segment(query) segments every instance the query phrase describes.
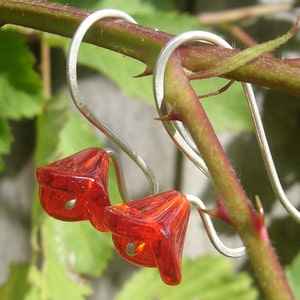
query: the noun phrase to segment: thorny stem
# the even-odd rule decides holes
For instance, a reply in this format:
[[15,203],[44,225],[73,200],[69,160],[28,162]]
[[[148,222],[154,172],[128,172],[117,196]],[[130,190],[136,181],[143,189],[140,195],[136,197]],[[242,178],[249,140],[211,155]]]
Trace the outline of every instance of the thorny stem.
[[[220,144],[203,109],[184,72],[182,66],[196,72],[212,67],[237,53],[237,50],[224,49],[216,46],[188,46],[179,48],[180,55],[171,58],[166,71],[165,97],[175,107],[198,147],[207,165],[213,180],[216,190],[223,198],[228,212],[230,221],[239,233],[247,248],[248,254],[265,295],[269,299],[294,299],[278,260],[273,250],[261,216],[253,208],[245,193]],[[139,60],[147,65],[146,73],[151,74],[157,56],[163,46],[172,36],[168,34],[140,26],[113,19],[108,19],[100,22],[90,31],[86,38],[87,42],[116,51]],[[9,23],[28,27],[64,36],[71,37],[81,21],[87,16],[90,12],[45,1],[26,1],[0,0],[0,23]],[[260,57],[223,77],[257,84],[278,90],[300,95],[300,68],[296,61],[294,65],[283,60],[277,60],[272,58]]]
[[[100,21],[91,28],[85,37],[85,41],[123,54],[136,59],[146,64],[147,68],[145,74],[151,74],[158,54],[163,46],[173,36],[157,30],[133,24],[121,20],[109,19]],[[0,0],[0,24],[5,23],[19,25],[68,37],[72,37],[76,29],[80,23],[90,12],[84,10],[58,4],[41,0],[24,1],[10,0]],[[261,56],[251,62],[233,71],[222,76],[227,78],[251,83],[296,95],[300,95],[300,65],[298,61],[268,58]],[[181,47],[180,53],[183,65],[187,69],[196,72],[216,66],[240,51],[236,50],[226,49],[215,46],[201,45],[203,46],[191,47]]]
[[209,170],[215,186],[216,192],[222,196],[228,213],[229,220],[239,234],[247,249],[247,252],[259,282],[266,295],[267,299],[294,299],[294,298],[281,267],[272,247],[265,227],[263,223],[263,216],[254,210],[244,191],[221,146],[217,137],[197,96],[185,74],[180,61],[179,56],[173,55],[170,59],[165,74],[165,83],[164,98],[176,111],[181,121],[185,124],[197,146]]

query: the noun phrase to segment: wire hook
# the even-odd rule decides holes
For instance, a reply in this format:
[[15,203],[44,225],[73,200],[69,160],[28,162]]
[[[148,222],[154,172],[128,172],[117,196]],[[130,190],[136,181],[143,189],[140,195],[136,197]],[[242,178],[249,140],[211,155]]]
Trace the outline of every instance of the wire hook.
[[[163,112],[166,108],[167,104],[163,102],[164,96],[164,72],[169,58],[176,48],[187,41],[195,40],[217,44],[226,47],[231,47],[228,43],[216,35],[212,33],[204,31],[190,31],[178,35],[173,38],[164,46],[159,55],[153,73],[153,87],[156,105],[160,117],[164,116]],[[163,121],[166,130],[172,139],[178,147],[209,179],[211,177],[206,165],[199,153],[196,146],[189,136],[183,124],[178,121]]]
[[[85,18],[76,31],[71,42],[67,59],[67,64],[66,69],[68,86],[70,91],[71,96],[76,106],[83,116],[108,137],[115,142],[117,146],[123,150],[139,167],[147,178],[150,186],[150,194],[154,194],[158,193],[158,185],[157,180],[153,172],[141,157],[118,135],[113,131],[97,116],[93,113],[81,96],[79,89],[77,77],[77,61],[80,45],[87,30],[97,21],[104,18],[112,17],[125,19],[127,21],[133,23],[137,22],[130,16],[124,12],[112,9],[103,9],[90,14],[87,18]],[[124,191],[122,197],[125,196],[125,201],[127,203],[125,187],[123,180],[123,176],[119,173],[119,183]],[[110,153],[115,163],[114,157]]]
[[[300,213],[288,199],[282,187],[272,156],[268,143],[252,87],[250,83],[242,83],[247,102],[253,123],[255,132],[268,176],[274,192],[285,209],[293,219],[300,223]],[[156,63],[153,75],[153,86],[157,110],[160,116],[163,115],[162,111],[166,108],[166,104],[163,103],[164,93],[164,73],[168,59],[175,49],[183,43],[196,40],[210,43],[232,49],[231,45],[223,39],[215,34],[203,31],[189,31],[174,37],[167,43],[161,51]],[[210,177],[206,166],[199,154],[195,149],[195,144],[188,138],[188,133],[185,128],[180,122],[174,121],[164,121],[163,123],[167,131],[175,143],[185,154],[206,176]]]
[[199,213],[206,231],[210,240],[213,245],[219,252],[225,256],[235,258],[243,256],[245,253],[245,248],[244,246],[236,248],[232,248],[228,247],[220,240],[212,222],[210,216],[206,213],[205,212],[206,208],[204,202],[200,199],[197,197],[193,195],[186,195],[187,199],[196,207]]

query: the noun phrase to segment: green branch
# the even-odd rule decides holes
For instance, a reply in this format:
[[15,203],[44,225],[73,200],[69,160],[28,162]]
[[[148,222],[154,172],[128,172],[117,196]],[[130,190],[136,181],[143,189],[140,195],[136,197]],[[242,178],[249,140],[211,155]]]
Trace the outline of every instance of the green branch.
[[[108,19],[110,20],[103,20],[91,28],[86,36],[85,41],[123,54],[141,61],[147,65],[147,74],[152,72],[155,61],[158,54],[163,46],[172,36],[172,35],[139,25],[131,24],[121,20]],[[0,0],[0,24],[13,24],[27,27],[67,37],[72,37],[74,32],[81,22],[90,12],[55,3],[43,1],[26,1]],[[231,79],[248,82],[283,92],[300,95],[300,70],[299,63],[286,60],[268,58],[260,56],[247,64],[222,76]],[[185,68],[195,72],[199,72],[213,67],[219,64],[238,53],[240,51],[221,48],[214,46],[204,45],[196,47],[181,47],[181,53],[182,61]]]

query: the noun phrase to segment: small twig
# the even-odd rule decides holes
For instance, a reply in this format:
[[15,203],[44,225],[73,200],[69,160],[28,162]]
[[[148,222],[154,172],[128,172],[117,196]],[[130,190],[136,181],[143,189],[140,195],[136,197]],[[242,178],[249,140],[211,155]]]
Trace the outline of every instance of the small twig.
[[231,85],[236,81],[232,80],[230,81],[225,85],[221,88],[217,90],[206,94],[200,95],[198,95],[198,98],[201,99],[214,96],[218,95],[224,92],[230,88],[231,86]]
[[219,12],[205,13],[201,14],[197,17],[202,24],[207,25],[217,25],[240,20],[253,18],[255,17],[268,15],[276,13],[293,9],[293,4],[279,4],[277,5],[260,5],[242,8],[223,11]]
[[51,68],[50,64],[51,60],[50,55],[50,49],[49,44],[42,40],[41,43],[41,73],[43,84],[43,90],[45,99],[50,99],[51,97]]

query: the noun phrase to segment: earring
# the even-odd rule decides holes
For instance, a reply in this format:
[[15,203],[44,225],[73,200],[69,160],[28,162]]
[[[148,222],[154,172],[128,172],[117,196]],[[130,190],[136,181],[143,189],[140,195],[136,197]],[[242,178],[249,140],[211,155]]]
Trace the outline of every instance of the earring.
[[112,232],[112,238],[116,248],[120,255],[128,261],[139,266],[152,267],[157,267],[162,279],[166,284],[173,285],[179,284],[181,280],[181,260],[184,241],[186,230],[190,212],[190,204],[187,198],[179,192],[175,191],[170,191],[159,194],[153,195],[141,199],[104,208],[103,221],[107,229]]
[[[268,143],[252,87],[250,83],[242,83],[244,91],[250,112],[254,127],[255,132],[260,149],[267,173],[275,194],[288,214],[300,224],[300,212],[295,208],[286,195],[280,181],[272,156]],[[161,51],[156,63],[153,75],[154,79],[153,84],[156,105],[159,115],[163,118],[163,112],[167,105],[163,102],[164,92],[164,72],[168,59],[175,49],[182,44],[191,41],[202,41],[232,49],[232,48],[225,40],[214,34],[203,31],[190,31],[179,35],[170,40]],[[174,121],[163,121],[166,130],[179,149],[210,179],[210,175],[202,159],[197,151],[194,143],[190,140],[185,128],[180,122]]]
[[89,148],[53,163],[47,166],[38,168],[36,172],[37,180],[39,184],[39,193],[41,205],[48,214],[55,218],[65,221],[77,221],[90,220],[96,229],[104,232],[108,231],[103,224],[102,219],[104,207],[111,205],[107,189],[107,184],[109,165],[109,155],[104,151],[97,148]]
[[[137,153],[131,148],[90,110],[80,95],[76,71],[77,56],[82,38],[90,26],[99,19],[106,17],[121,17],[133,23],[133,19],[122,12],[112,10],[104,10],[93,13],[82,22],[75,34],[70,47],[67,64],[67,75],[69,87],[73,100],[79,110],[88,120],[116,143],[122,150],[126,152],[141,169],[147,177],[150,187],[150,196],[133,201],[129,200],[124,182],[122,169],[117,156],[112,150],[103,150],[96,148],[90,148],[79,152],[44,167],[38,168],[36,173],[38,182],[40,186],[40,198],[42,206],[48,214],[58,219],[66,221],[78,221],[89,220],[96,229],[103,232],[111,231],[113,243],[121,256],[130,262],[139,266],[154,267],[158,269],[162,279],[166,284],[175,285],[181,281],[181,267],[182,253],[187,226],[190,213],[190,203],[197,208],[205,228],[212,243],[220,253],[232,257],[237,257],[243,255],[245,251],[244,247],[233,249],[226,247],[220,240],[214,228],[210,218],[205,212],[205,204],[195,196],[188,196],[173,190],[158,194],[158,186],[156,178],[150,169]],[[169,127],[175,134],[178,147],[189,157],[193,158],[197,165],[209,177],[207,168],[181,124],[176,123],[173,127]],[[124,203],[112,206],[110,202],[107,187],[109,164],[109,158],[112,158],[116,171],[119,190]],[[156,71],[154,78],[159,78],[159,72]],[[164,52],[161,52],[160,58],[164,57]]]
[[154,194],[158,192],[158,185],[156,177],[150,168],[142,158],[118,135],[113,131],[97,116],[93,112],[88,106],[80,94],[77,77],[77,61],[80,45],[87,30],[98,20],[109,17],[113,17],[122,18],[131,23],[136,23],[133,18],[124,12],[112,9],[105,9],[103,10],[97,11],[88,16],[79,26],[74,35],[70,46],[67,58],[67,65],[66,70],[67,76],[67,80],[71,96],[76,106],[83,116],[87,119],[97,128],[101,131],[117,145],[121,149],[127,154],[142,171],[148,180],[150,188],[150,194]]

